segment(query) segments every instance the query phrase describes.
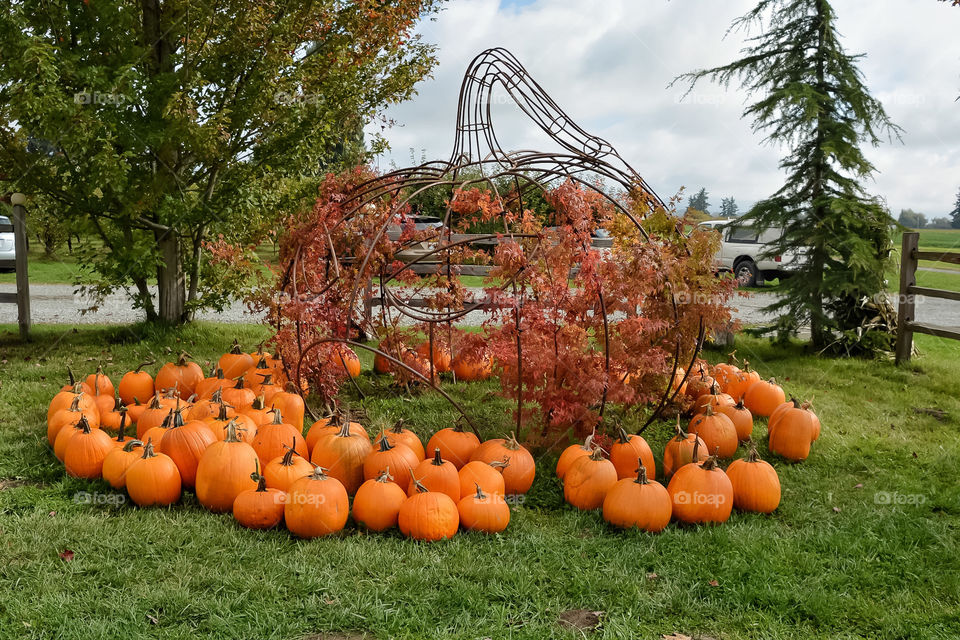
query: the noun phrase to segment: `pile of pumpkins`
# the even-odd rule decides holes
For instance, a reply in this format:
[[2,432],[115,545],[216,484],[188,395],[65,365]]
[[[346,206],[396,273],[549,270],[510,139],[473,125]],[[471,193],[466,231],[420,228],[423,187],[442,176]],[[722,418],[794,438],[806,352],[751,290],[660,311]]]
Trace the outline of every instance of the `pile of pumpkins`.
[[155,378],[144,370],[146,363],[123,375],[116,387],[102,370],[59,390],[48,408],[48,441],[69,475],[92,480],[103,478],[114,488],[125,489],[133,502],[142,507],[178,503],[184,490],[194,491],[200,505],[213,512],[231,512],[241,525],[259,530],[284,524],[293,534],[306,538],[324,536],[343,529],[351,512],[355,523],[375,532],[398,527],[403,534],[418,540],[436,540],[453,537],[460,528],[490,533],[504,531],[511,516],[506,496],[527,493],[535,478],[535,464],[530,452],[513,437],[483,441],[459,425],[438,430],[424,446],[418,435],[400,423],[379,433],[373,443],[364,427],[344,414],[318,420],[303,435],[304,403],[297,393],[280,388],[285,374],[277,359],[263,351],[244,353],[236,346],[218,360],[214,373],[208,376],[184,354],[175,362],[162,365]]
[[[731,362],[714,366],[710,371],[704,363],[688,381],[681,370],[674,389],[693,414],[686,433],[681,428],[678,414],[675,436],[665,446],[662,470],[668,485],[657,483],[653,451],[640,435],[627,435],[622,429],[608,452],[592,444],[593,434],[584,443],[567,446],[557,462],[556,473],[563,483],[565,501],[582,510],[602,509],[603,518],[613,526],[659,532],[673,520],[689,524],[727,522],[734,507],[742,511],[770,513],[778,507],[782,494],[778,475],[773,466],[759,458],[752,437],[755,417],[768,417],[768,450],[794,463],[807,459],[812,443],[820,436],[820,421],[808,403],[786,400],[784,391],[773,379],[764,380],[746,364],[743,370]],[[724,472],[718,460],[733,458],[741,442],[748,445],[747,457],[732,461]]]

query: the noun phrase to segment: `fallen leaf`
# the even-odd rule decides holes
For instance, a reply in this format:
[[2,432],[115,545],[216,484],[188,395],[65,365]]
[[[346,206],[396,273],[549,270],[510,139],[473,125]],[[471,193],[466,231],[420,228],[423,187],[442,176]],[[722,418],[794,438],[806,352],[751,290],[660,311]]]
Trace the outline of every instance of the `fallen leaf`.
[[708,584],[712,587],[719,587],[719,582],[716,580],[710,580]]
[[602,611],[592,611],[584,609],[567,610],[559,616],[561,624],[573,628],[581,630],[596,630],[600,625],[605,612]]
[[71,562],[74,558],[75,553],[71,550],[67,549],[59,553],[59,557],[65,562]]
[[49,517],[53,517],[55,516],[57,512],[55,511],[50,511],[48,514]]
[[861,489],[863,488],[863,484],[861,483],[859,483],[854,486],[855,489]]
[[685,634],[677,633],[670,634],[661,636],[661,640],[693,640],[692,637]]
[[649,580],[657,580],[659,577],[657,573],[653,572],[646,574],[646,578]]
[[154,616],[150,614],[146,614],[146,617],[150,624],[154,625],[158,625],[159,623],[158,619]]
[[840,511],[841,511],[839,507],[833,507],[833,511],[836,513],[840,513]]

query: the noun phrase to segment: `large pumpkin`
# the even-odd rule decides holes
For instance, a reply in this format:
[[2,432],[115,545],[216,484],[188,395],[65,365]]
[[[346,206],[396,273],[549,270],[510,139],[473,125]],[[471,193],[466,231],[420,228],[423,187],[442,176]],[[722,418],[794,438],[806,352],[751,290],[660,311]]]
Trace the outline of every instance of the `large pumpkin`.
[[125,405],[129,405],[134,404],[137,400],[144,402],[149,398],[153,396],[155,391],[154,378],[147,372],[142,370],[143,366],[152,365],[154,361],[148,361],[139,364],[135,370],[125,373],[122,377],[118,385],[118,390],[119,396]]
[[217,441],[210,430],[204,422],[195,420],[184,422],[177,412],[171,425],[163,435],[159,443],[159,450],[170,458],[176,465],[179,472],[183,486],[189,489],[195,488],[197,471],[200,460],[207,448]]
[[755,416],[760,416],[769,417],[776,409],[781,404],[785,401],[785,394],[782,388],[776,384],[776,380],[772,378],[766,381],[761,380],[753,383],[747,389],[743,396],[743,403],[751,412]]
[[338,433],[341,429],[344,423],[348,424],[350,432],[364,438],[369,438],[368,434],[364,427],[358,422],[351,422],[348,415],[337,413],[321,419],[313,423],[306,433],[305,440],[308,450],[312,453],[318,441],[324,436]]
[[797,406],[784,411],[769,431],[768,442],[769,451],[795,462],[803,461],[808,457],[815,433],[813,413],[803,408],[797,402]]
[[231,349],[228,353],[222,355],[218,361],[218,368],[222,370],[225,377],[234,379],[244,375],[255,364],[253,358],[247,353],[242,352],[238,342],[235,339]]
[[480,486],[485,493],[505,495],[505,484],[502,473],[503,469],[508,466],[509,462],[496,461],[488,463],[477,460],[469,462],[460,469],[458,473],[460,484],[460,496],[467,496],[472,494],[476,486]]
[[[419,436],[413,431],[405,427],[403,420],[397,420],[391,428],[385,431],[381,431],[374,442],[374,447],[378,446],[381,439],[385,437],[390,441],[391,445],[397,445],[401,444],[406,446],[413,451],[419,461],[425,459],[426,455],[426,450],[433,451],[437,446],[425,449]],[[442,455],[444,452],[444,448],[440,446]],[[449,459],[444,455],[445,460]]]
[[357,491],[353,503],[353,518],[356,523],[372,531],[384,531],[397,525],[401,507],[408,497],[406,493],[393,481],[388,473],[384,471],[375,478],[365,481]]
[[401,533],[408,537],[423,541],[436,541],[453,537],[456,533],[459,526],[459,513],[456,502],[446,493],[428,491],[422,484],[416,483],[414,493],[402,503],[398,516],[398,523]]
[[717,465],[715,455],[700,463],[685,465],[676,471],[667,488],[672,504],[673,517],[681,522],[694,524],[707,523],[721,523],[728,520],[733,506],[733,490],[731,481]]
[[642,460],[642,463],[646,470],[646,477],[652,480],[656,477],[655,463],[652,451],[644,438],[635,434],[628,435],[622,427],[618,429],[618,439],[611,445],[609,459],[616,469],[619,479],[632,479],[636,477],[637,470],[636,465],[638,459]]
[[82,392],[73,396],[68,406],[55,412],[48,421],[47,439],[50,444],[55,444],[57,437],[62,429],[66,427],[72,427],[79,423],[81,418],[85,418],[91,428],[99,428],[99,414],[94,397]]
[[603,451],[598,447],[588,456],[584,456],[577,459],[566,472],[563,483],[564,487],[564,498],[570,504],[582,510],[590,510],[600,508],[608,491],[618,480],[617,470],[611,462],[603,457]]
[[363,465],[363,475],[366,480],[376,479],[385,471],[397,478],[407,478],[413,470],[415,470],[421,461],[411,449],[403,444],[392,445],[388,438],[381,438],[377,447],[366,456]]
[[716,409],[717,412],[727,416],[733,424],[737,434],[738,440],[742,442],[749,440],[752,434],[753,428],[753,417],[749,409],[747,409],[741,400],[736,404],[732,406],[722,406]]
[[284,518],[288,529],[295,535],[302,538],[313,538],[329,535],[343,529],[349,515],[349,499],[344,485],[337,479],[326,474],[323,469],[315,465],[313,473],[294,482],[288,490],[284,513]]
[[709,452],[721,458],[731,458],[736,452],[739,442],[736,429],[732,421],[724,414],[714,412],[711,406],[707,406],[704,413],[695,415],[688,426],[689,433],[695,434],[703,440]]
[[196,473],[196,494],[199,502],[206,508],[215,512],[230,512],[237,495],[243,491],[256,488],[257,483],[250,477],[250,470],[255,469],[259,459],[253,447],[239,438],[234,420],[227,424],[225,439],[211,444],[201,456]]
[[311,454],[311,463],[326,469],[328,474],[342,483],[348,494],[353,495],[364,481],[363,464],[366,457],[372,450],[371,442],[365,437],[359,436],[349,431],[349,423],[345,421],[339,432],[323,436],[317,443]]
[[512,433],[509,439],[492,439],[485,442],[471,454],[471,460],[478,460],[489,463],[500,461],[510,463],[502,470],[505,483],[505,490],[508,495],[524,494],[529,490],[533,483],[536,471],[534,459],[528,450],[517,442],[515,437]]
[[413,495],[418,491],[418,486],[422,486],[431,492],[439,492],[448,495],[455,504],[461,499],[460,481],[457,468],[451,462],[443,460],[439,448],[434,450],[434,455],[432,459],[421,461],[411,473],[407,491],[408,495]]
[[144,447],[140,458],[134,461],[128,468],[125,476],[126,488],[131,500],[139,506],[166,506],[177,502],[181,496],[181,478],[176,465],[169,457],[162,453],[155,453],[153,443],[148,441]]
[[308,449],[299,429],[284,421],[281,410],[276,408],[273,413],[273,421],[259,426],[255,437],[251,443],[259,458],[262,465],[266,466],[273,459],[284,454],[287,443],[295,443],[296,453],[305,457],[309,455]]
[[770,513],[778,507],[781,497],[781,488],[777,472],[770,464],[760,459],[755,446],[751,441],[748,457],[733,461],[725,471],[732,485],[734,505],[738,510],[764,513]]
[[635,463],[637,467],[637,477],[618,480],[608,491],[603,502],[603,518],[612,525],[623,528],[637,528],[652,532],[662,531],[670,521],[672,510],[671,498],[666,488],[656,482],[649,482],[642,459],[638,459]]
[[478,483],[475,488],[475,492],[469,493],[457,503],[460,525],[468,531],[477,531],[490,534],[502,532],[508,526],[510,518],[510,510],[503,495],[494,493],[488,494],[484,492]]
[[561,481],[569,469],[579,458],[590,455],[594,450],[593,441],[595,434],[594,432],[587,436],[582,444],[578,443],[569,445],[561,452],[556,465],[556,475]]
[[137,450],[142,448],[145,444],[138,440],[130,440],[121,448],[116,447],[105,457],[102,468],[102,476],[114,489],[123,489],[126,484],[125,474],[129,467],[133,462],[141,457],[142,451]]
[[473,432],[464,431],[462,421],[457,421],[453,427],[447,427],[436,432],[429,440],[427,444],[427,450],[432,451],[439,448],[442,458],[451,462],[459,469],[469,462],[472,454],[481,444],[479,439]]
[[63,462],[69,476],[88,479],[96,479],[101,477],[103,464],[106,457],[115,448],[109,435],[101,429],[91,427],[85,418],[80,418],[76,431],[65,446]]
[[312,474],[313,466],[306,457],[296,453],[296,444],[294,440],[290,445],[284,445],[285,449],[284,454],[273,459],[264,466],[263,474],[268,487],[277,489],[286,492],[294,481]]
[[187,353],[181,353],[177,361],[164,364],[158,372],[155,381],[155,387],[161,393],[173,390],[181,398],[187,399],[194,394],[197,386],[204,378],[203,372],[199,365],[186,359]]

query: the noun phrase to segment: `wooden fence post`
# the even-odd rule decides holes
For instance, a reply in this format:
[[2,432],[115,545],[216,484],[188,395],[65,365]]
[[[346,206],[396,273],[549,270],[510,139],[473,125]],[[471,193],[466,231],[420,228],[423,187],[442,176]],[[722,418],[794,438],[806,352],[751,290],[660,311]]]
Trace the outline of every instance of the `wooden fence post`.
[[913,345],[913,333],[908,327],[915,319],[915,299],[914,294],[910,292],[910,287],[916,286],[916,271],[918,263],[917,256],[919,232],[904,232],[902,239],[901,259],[896,348],[895,360],[897,364],[909,361],[911,357]]
[[10,196],[13,212],[14,238],[16,256],[15,261],[19,331],[21,339],[28,341],[31,325],[30,301],[28,271],[28,253],[26,223],[26,211],[24,205],[27,198],[21,193],[14,193]]

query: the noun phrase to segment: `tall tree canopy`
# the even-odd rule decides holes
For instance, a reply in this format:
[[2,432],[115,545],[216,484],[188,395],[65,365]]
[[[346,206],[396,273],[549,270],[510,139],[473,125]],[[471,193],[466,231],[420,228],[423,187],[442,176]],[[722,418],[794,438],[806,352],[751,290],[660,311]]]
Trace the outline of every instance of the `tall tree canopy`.
[[951,223],[952,228],[960,228],[960,189],[958,192],[955,203],[954,207],[950,213]]
[[[133,284],[135,302],[151,320],[186,321],[198,306],[222,304],[229,292],[213,266],[204,260],[204,244],[212,238],[246,246],[261,239],[275,214],[295,207],[315,190],[322,173],[362,158],[362,125],[390,104],[411,97],[415,83],[429,73],[435,63],[434,49],[413,33],[416,21],[437,11],[443,0],[281,0],[272,2],[183,0],[2,0],[0,10],[0,172],[14,182],[14,189],[52,201],[65,216],[84,219],[105,247],[88,260],[91,281],[98,293]],[[148,285],[155,278],[159,287],[156,304]]]
[[720,217],[730,218],[737,217],[739,210],[738,205],[733,197],[726,197],[721,199]]
[[723,66],[696,71],[680,76],[692,85],[704,77],[726,85],[737,80],[752,98],[742,115],[752,119],[754,130],[765,132],[767,141],[790,149],[779,165],[788,173],[785,184],[774,194],[756,204],[747,214],[763,227],[781,227],[785,231],[772,252],[781,253],[789,249],[802,249],[807,258],[796,275],[785,282],[782,297],[770,308],[782,311],[780,327],[790,329],[809,321],[814,346],[864,344],[882,345],[890,341],[887,335],[872,335],[867,340],[859,329],[868,312],[862,305],[884,289],[884,267],[891,248],[889,225],[893,222],[880,201],[867,195],[861,183],[875,171],[860,146],[880,144],[882,137],[899,136],[899,130],[889,119],[880,102],[870,95],[857,64],[859,56],[846,53],[841,43],[834,11],[828,0],[761,0],[756,7],[735,21],[730,29],[761,32],[748,38],[742,58]]
[[688,199],[688,206],[693,209],[707,213],[709,213],[709,196],[706,188],[702,187],[699,191]]

